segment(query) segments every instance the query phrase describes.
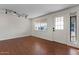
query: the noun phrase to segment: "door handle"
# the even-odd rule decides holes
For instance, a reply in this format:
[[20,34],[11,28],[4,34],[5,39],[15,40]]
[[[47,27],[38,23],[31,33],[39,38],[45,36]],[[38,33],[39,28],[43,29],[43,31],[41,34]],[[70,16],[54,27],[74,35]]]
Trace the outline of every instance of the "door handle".
[[53,26],[53,31],[55,31],[55,28]]

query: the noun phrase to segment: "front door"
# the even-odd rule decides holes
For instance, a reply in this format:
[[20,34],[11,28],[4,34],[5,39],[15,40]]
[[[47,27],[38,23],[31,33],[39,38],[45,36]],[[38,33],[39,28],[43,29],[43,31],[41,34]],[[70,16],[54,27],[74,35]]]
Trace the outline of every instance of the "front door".
[[64,22],[65,18],[62,16],[58,17],[55,17],[54,21],[53,22],[54,26],[53,27],[53,37],[54,41],[61,42],[66,42],[65,39],[66,34],[65,27],[65,20]]

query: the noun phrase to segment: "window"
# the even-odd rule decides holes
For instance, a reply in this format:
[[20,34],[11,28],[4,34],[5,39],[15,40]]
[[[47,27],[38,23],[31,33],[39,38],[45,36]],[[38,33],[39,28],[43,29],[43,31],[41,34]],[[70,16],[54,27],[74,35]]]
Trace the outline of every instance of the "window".
[[37,30],[46,30],[47,26],[47,23],[35,23],[34,25],[34,29]]
[[55,29],[58,30],[63,30],[64,28],[64,17],[56,17],[55,20]]
[[47,29],[47,24],[46,19],[42,19],[34,21],[34,30],[38,30],[36,31],[40,30],[38,31],[43,31]]
[[77,16],[75,14],[74,16],[70,16],[70,41],[75,44],[77,43]]

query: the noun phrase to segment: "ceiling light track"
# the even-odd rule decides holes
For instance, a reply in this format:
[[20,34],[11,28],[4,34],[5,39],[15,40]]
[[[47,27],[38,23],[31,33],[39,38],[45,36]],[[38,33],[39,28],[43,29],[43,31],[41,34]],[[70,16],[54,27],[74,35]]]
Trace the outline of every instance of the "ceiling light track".
[[22,17],[27,18],[28,15],[24,14],[19,14],[18,12],[8,9],[1,9],[4,10],[5,14],[17,15],[18,17]]

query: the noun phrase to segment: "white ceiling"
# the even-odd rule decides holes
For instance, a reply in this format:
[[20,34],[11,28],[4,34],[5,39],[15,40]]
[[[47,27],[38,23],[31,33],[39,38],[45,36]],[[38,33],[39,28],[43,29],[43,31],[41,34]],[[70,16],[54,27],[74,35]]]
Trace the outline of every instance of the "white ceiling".
[[6,8],[7,9],[13,10],[21,14],[25,14],[29,16],[27,17],[30,18],[38,17],[38,16],[46,14],[50,12],[54,12],[62,9],[68,8],[74,6],[73,4],[0,4],[0,9]]

